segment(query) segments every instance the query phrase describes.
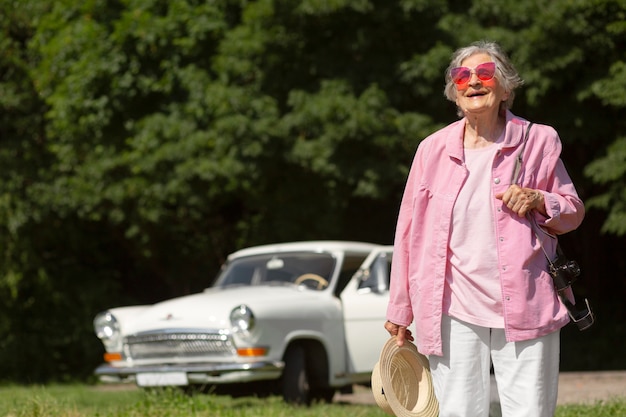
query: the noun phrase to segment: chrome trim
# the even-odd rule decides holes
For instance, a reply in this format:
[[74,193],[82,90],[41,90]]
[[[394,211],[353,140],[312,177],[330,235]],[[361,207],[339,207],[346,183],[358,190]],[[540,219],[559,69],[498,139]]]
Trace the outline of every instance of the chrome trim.
[[133,375],[144,372],[160,372],[164,373],[169,372],[206,373],[217,375],[225,373],[247,371],[253,372],[280,371],[284,368],[284,362],[280,361],[265,361],[261,362],[239,363],[217,363],[211,364],[207,363],[189,364],[163,365],[128,366],[118,367],[107,364],[100,365],[94,372],[97,376],[126,376]]

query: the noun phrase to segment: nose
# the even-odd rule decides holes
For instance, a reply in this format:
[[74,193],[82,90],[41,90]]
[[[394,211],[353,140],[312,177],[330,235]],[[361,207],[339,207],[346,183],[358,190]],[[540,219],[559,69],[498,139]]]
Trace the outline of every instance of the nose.
[[472,70],[470,73],[470,78],[468,82],[469,85],[472,85],[481,84],[482,82],[478,77],[475,70]]

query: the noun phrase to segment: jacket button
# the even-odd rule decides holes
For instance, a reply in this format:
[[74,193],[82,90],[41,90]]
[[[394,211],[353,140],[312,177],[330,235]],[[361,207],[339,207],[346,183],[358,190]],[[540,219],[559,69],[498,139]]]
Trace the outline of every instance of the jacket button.
[[500,179],[499,178],[495,178],[494,181],[495,184],[499,184],[500,183]]

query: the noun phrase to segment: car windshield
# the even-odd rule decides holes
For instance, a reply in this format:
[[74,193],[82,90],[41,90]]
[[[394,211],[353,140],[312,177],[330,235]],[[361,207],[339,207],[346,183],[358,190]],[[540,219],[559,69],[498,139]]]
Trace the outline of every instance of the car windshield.
[[251,256],[234,260],[227,265],[217,280],[215,286],[222,287],[237,285],[251,286],[262,285],[304,285],[309,288],[322,290],[327,287],[330,281],[335,263],[334,257],[326,253],[282,253],[274,254]]

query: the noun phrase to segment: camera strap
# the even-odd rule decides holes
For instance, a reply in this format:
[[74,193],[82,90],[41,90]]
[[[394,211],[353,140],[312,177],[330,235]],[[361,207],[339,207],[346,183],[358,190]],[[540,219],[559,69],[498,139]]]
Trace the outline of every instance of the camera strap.
[[[590,327],[594,323],[595,319],[587,299],[583,299],[586,305],[579,309],[577,308],[575,299],[571,285],[579,272],[564,283],[560,275],[570,273],[567,261],[556,236],[549,235],[557,240],[556,257],[554,260],[550,257],[545,249],[538,231],[539,230],[547,234],[536,222],[535,218],[530,212],[525,215],[530,224],[534,234],[549,264],[549,272],[555,282],[555,286],[559,298],[567,309],[570,317],[581,331]],[[523,156],[528,139],[530,130],[533,124],[529,122],[524,134],[523,140],[520,151],[516,159],[514,169],[512,175],[510,184],[519,185],[519,181],[520,173],[523,161]],[[560,284],[556,284],[557,280]]]

